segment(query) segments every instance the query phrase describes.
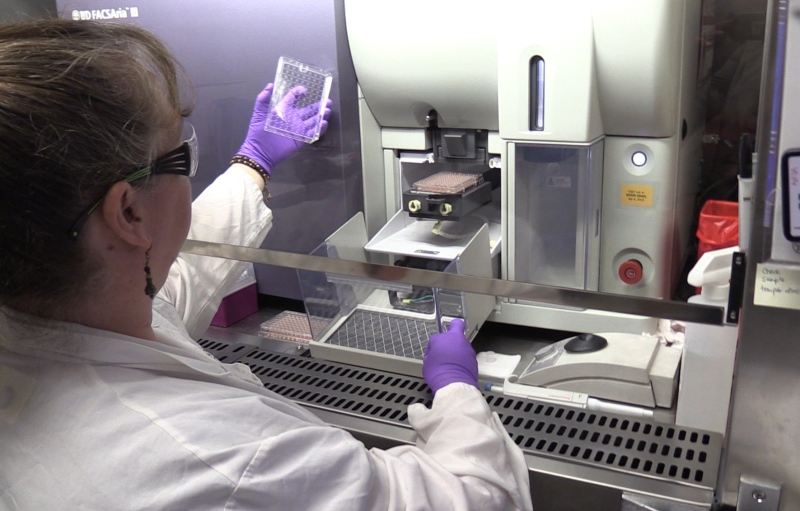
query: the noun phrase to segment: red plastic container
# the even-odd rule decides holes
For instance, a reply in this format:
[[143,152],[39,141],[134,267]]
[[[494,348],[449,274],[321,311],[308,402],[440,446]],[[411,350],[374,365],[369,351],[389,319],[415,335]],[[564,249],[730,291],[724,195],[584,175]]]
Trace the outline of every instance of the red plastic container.
[[697,233],[698,244],[697,259],[709,251],[735,246],[739,244],[738,233],[738,203],[731,201],[708,200],[702,207],[699,217]]

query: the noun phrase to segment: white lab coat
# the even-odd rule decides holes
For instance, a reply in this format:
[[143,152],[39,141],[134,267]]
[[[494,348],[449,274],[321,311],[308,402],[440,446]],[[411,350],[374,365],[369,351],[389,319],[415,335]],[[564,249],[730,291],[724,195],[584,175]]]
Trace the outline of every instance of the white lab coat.
[[[7,310],[0,317],[0,509],[37,511],[76,510],[419,510],[452,509],[498,510],[531,509],[526,465],[522,454],[475,388],[455,383],[439,391],[430,410],[419,404],[409,407],[409,420],[419,436],[418,445],[368,450],[347,432],[324,424],[309,411],[265,389],[245,365],[221,363],[203,351],[191,338],[208,325],[222,293],[208,287],[242,263],[204,257],[181,256],[170,275],[170,281],[155,300],[153,324],[158,341],[154,342],[73,324],[35,320]],[[192,237],[259,246],[269,227],[272,213],[262,203],[260,191],[244,173],[230,168],[195,201]]]

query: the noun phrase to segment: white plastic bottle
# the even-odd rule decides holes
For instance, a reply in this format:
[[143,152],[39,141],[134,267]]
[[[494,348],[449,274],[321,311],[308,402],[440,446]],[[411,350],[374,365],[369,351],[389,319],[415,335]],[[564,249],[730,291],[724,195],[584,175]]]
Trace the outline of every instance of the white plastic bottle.
[[[726,434],[738,332],[736,324],[714,325],[686,323],[685,340],[680,373],[680,387],[676,415],[676,425],[697,428]],[[704,253],[689,274],[687,280],[692,286],[701,287],[701,293],[688,299],[690,303],[715,306],[727,309],[732,258],[739,248],[737,246]]]

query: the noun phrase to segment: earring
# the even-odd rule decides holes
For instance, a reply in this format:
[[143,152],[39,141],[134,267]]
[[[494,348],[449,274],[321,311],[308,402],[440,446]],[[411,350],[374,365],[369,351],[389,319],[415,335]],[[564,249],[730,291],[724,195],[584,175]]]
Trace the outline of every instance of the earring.
[[146,285],[144,289],[145,294],[149,296],[153,300],[156,293],[156,287],[155,287],[152,279],[151,270],[149,266],[150,256],[150,248],[146,252],[146,262],[144,268],[146,281]]

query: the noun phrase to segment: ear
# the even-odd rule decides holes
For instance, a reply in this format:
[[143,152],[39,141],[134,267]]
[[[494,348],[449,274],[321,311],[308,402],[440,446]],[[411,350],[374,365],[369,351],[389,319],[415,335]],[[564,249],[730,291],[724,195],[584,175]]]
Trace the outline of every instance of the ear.
[[125,242],[136,247],[149,248],[152,244],[151,238],[142,221],[142,212],[144,205],[141,199],[141,194],[126,181],[121,181],[114,184],[106,194],[102,204],[102,217],[108,229]]

